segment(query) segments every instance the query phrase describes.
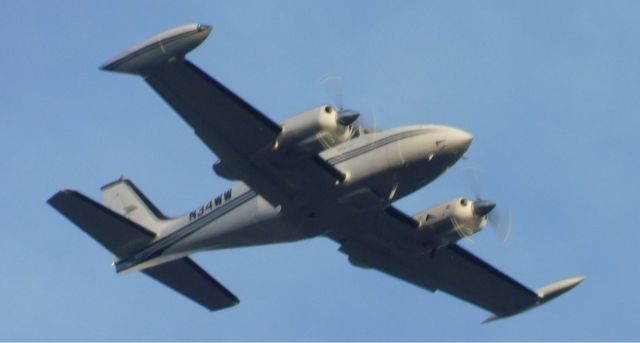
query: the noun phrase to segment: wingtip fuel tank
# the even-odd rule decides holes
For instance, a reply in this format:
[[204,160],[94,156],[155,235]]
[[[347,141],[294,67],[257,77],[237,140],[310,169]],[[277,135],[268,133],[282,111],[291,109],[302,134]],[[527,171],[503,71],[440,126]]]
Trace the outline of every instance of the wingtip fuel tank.
[[143,75],[147,74],[156,67],[177,58],[182,58],[189,52],[202,43],[209,35],[212,31],[212,27],[208,25],[198,24],[189,24],[166,31],[155,36],[132,48],[127,50],[110,60],[99,68],[103,70]]
[[584,281],[585,277],[573,277],[541,288],[536,291],[540,300],[538,304],[543,304],[559,296],[575,287],[579,284]]
[[[580,276],[566,279],[549,285],[536,290],[536,294],[538,295],[538,302],[533,306],[520,312],[523,312],[530,309],[541,305],[567,292],[578,285],[584,281],[585,277]],[[505,316],[492,315],[492,316],[488,318],[482,322],[484,324],[496,320],[501,319],[507,317]],[[513,315],[518,313],[514,313]]]

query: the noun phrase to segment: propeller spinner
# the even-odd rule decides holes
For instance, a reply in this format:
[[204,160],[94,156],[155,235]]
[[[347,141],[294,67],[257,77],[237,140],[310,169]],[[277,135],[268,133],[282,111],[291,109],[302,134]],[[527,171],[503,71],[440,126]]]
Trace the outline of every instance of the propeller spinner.
[[474,204],[474,213],[480,216],[487,216],[488,222],[494,230],[501,238],[506,243],[511,230],[511,215],[510,210],[499,206],[495,211],[496,206],[496,202],[485,200],[482,196],[482,184],[480,174],[481,170],[475,167],[468,167],[463,170],[466,174],[467,183],[474,194],[475,199]]
[[344,109],[339,109],[338,112],[338,120],[337,118],[338,123],[344,126],[348,126],[352,124],[359,118],[360,115],[361,114],[357,112],[352,110]]

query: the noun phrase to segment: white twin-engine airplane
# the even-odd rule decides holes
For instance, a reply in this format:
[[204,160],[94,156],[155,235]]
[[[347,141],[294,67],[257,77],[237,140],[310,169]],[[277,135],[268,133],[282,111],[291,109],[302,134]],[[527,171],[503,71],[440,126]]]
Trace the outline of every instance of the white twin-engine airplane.
[[212,168],[219,176],[238,182],[236,186],[184,216],[173,218],[166,217],[128,180],[122,178],[102,187],[104,206],[73,190],[63,190],[50,197],[48,203],[114,254],[116,272],[121,273],[139,270],[210,310],[224,309],[240,302],[235,296],[190,259],[189,255],[202,251],[296,241],[321,236],[334,240],[353,266],[378,270],[433,292],[440,290],[490,311],[492,315],[487,321],[514,315],[549,301],[579,284],[584,278],[573,278],[533,291],[504,274],[456,244],[461,238],[478,232],[487,224],[487,216],[496,204],[492,202],[459,198],[412,216],[395,209],[392,203],[430,183],[456,163],[471,144],[472,135],[451,127],[431,125],[408,126],[379,132],[356,126],[357,112],[330,106],[321,106],[277,124],[186,59],[185,55],[206,39],[212,30],[210,26],[191,24],[165,32],[119,55],[101,67],[105,70],[140,75],[194,130],[196,134],[220,159]]

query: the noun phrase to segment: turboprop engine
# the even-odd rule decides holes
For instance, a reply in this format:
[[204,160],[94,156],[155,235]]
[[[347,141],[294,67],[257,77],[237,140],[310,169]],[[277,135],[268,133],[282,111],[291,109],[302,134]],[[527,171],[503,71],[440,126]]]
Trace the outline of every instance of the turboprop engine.
[[308,111],[289,119],[282,124],[282,131],[274,143],[274,149],[288,151],[293,150],[299,152],[317,153],[348,140],[351,138],[353,132],[352,123],[359,117],[359,113],[351,110],[341,109],[337,109],[331,106],[323,106]]
[[432,246],[435,248],[454,243],[462,238],[470,236],[482,230],[486,225],[488,221],[488,215],[495,206],[493,202],[481,200],[477,201],[472,201],[466,198],[459,198],[423,212],[414,217],[419,223],[418,234],[424,246]]

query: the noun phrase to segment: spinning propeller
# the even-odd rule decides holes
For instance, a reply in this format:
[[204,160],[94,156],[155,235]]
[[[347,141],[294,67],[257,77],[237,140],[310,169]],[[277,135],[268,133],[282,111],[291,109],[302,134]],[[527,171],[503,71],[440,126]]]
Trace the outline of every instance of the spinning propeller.
[[473,204],[475,213],[480,216],[487,216],[488,223],[501,238],[505,242],[507,241],[511,230],[512,219],[510,210],[504,207],[496,206],[495,202],[487,200],[482,196],[480,175],[481,171],[478,167],[467,167],[462,170],[467,179],[467,183],[471,189],[474,195],[474,199]]
[[[375,108],[372,107],[370,113],[363,116],[361,112],[344,108],[344,84],[342,76],[334,74],[327,74],[319,79],[320,85],[327,96],[338,113],[338,123],[352,128],[352,135],[357,133],[376,132],[376,121]],[[395,197],[399,184],[399,180],[394,179],[387,195],[386,195],[390,201]],[[323,145],[328,149],[333,149],[331,144],[323,140]],[[339,152],[337,154],[343,154]]]
[[363,116],[361,112],[354,110],[348,109],[344,107],[344,84],[343,79],[341,76],[333,74],[329,74],[320,78],[319,82],[325,93],[338,113],[338,122],[343,125],[353,125],[358,119],[358,124],[357,126],[375,130],[375,116],[367,115]]

